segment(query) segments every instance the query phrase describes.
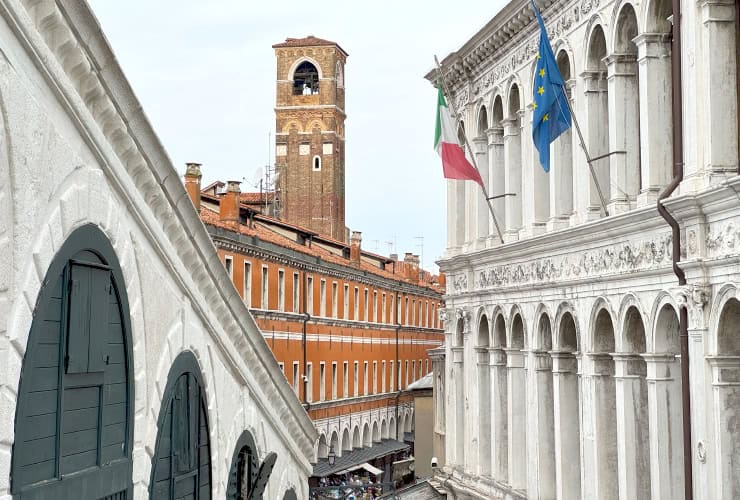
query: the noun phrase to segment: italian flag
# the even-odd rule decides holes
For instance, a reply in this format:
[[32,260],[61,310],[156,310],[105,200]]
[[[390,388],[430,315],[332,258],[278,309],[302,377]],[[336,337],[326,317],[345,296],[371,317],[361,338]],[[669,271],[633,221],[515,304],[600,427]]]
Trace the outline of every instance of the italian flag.
[[456,128],[443,94],[441,86],[438,89],[438,96],[436,120],[435,135],[435,149],[442,159],[444,177],[448,179],[469,180],[474,180],[483,187],[483,182],[479,173],[467,159],[462,149],[458,143]]

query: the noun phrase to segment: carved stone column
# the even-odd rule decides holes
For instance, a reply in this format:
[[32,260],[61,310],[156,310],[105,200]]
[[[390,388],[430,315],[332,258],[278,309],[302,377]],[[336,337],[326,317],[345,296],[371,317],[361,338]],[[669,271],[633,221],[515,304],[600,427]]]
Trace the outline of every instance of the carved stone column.
[[650,498],[650,437],[648,423],[648,412],[645,364],[638,354],[614,354],[616,390],[616,407],[618,446],[619,480],[619,497],[623,500],[642,498]]
[[[487,130],[488,142],[489,178],[489,182],[488,186],[489,196],[499,196],[504,194],[506,185],[504,145],[504,131],[503,127],[492,127]],[[491,201],[501,232],[505,231],[506,218],[505,203],[505,199],[502,197]],[[491,232],[490,241],[492,245],[500,244],[499,236],[492,224],[490,230]]]
[[638,206],[654,204],[661,188],[668,184],[672,176],[672,132],[671,103],[672,93],[671,80],[670,35],[655,33],[642,33],[633,40],[638,49],[640,121],[640,148],[642,173],[641,190],[638,199]]
[[489,360],[491,375],[492,433],[491,442],[492,448],[491,455],[494,480],[509,484],[508,467],[508,451],[509,447],[508,426],[507,359],[506,352],[502,349],[491,349],[489,355]]
[[529,371],[533,376],[534,388],[536,392],[536,402],[534,419],[536,423],[536,432],[534,441],[536,450],[536,477],[534,478],[536,485],[537,498],[546,499],[555,497],[556,464],[555,459],[554,410],[552,360],[548,352],[540,351],[532,351],[530,359],[533,363],[533,369]]
[[606,58],[608,73],[609,133],[609,152],[614,154],[609,157],[611,187],[601,187],[610,190],[611,201],[609,207],[610,214],[628,211],[632,203],[635,203],[640,186],[640,115],[636,57],[631,54],[613,54]]
[[450,465],[461,470],[464,470],[465,460],[465,444],[467,439],[465,427],[465,396],[464,373],[464,356],[463,347],[452,347],[454,389],[455,393],[454,414],[454,431],[450,433],[450,428],[447,428],[448,444],[450,440],[454,443],[454,459]]
[[619,488],[617,469],[617,432],[615,400],[614,363],[609,354],[591,354],[583,358],[583,375],[582,380],[584,433],[583,435],[584,467],[583,499],[617,500]]
[[704,81],[711,82],[712,89],[723,89],[720,92],[708,90],[700,93],[700,102],[697,107],[703,111],[698,115],[701,122],[701,135],[704,148],[703,158],[709,178],[716,176],[721,178],[737,175],[737,128],[736,63],[735,33],[734,22],[735,11],[734,0],[700,0],[702,26],[701,33],[703,47],[707,48],[702,53],[702,69]]
[[505,241],[516,241],[522,224],[522,159],[520,129],[520,117],[517,115],[506,119],[501,122],[504,128],[503,140],[504,144],[505,184],[505,192],[515,194],[515,196],[506,196],[505,201]]
[[[609,129],[608,116],[607,83],[605,75],[598,71],[585,71],[581,75],[584,87],[584,96],[585,118],[582,124],[584,136],[590,155],[594,157],[608,153],[609,145]],[[578,197],[586,200],[588,204],[585,208],[584,220],[591,220],[601,218],[602,211],[596,186],[589,172],[588,164],[583,156],[579,154],[575,171],[587,173],[588,181],[579,184],[580,188],[586,191],[586,196]],[[606,203],[610,202],[610,168],[608,159],[602,159],[592,163]]]
[[508,380],[508,435],[509,439],[508,448],[509,484],[513,489],[525,490],[527,483],[527,438],[528,432],[526,423],[527,419],[526,390],[525,355],[521,350],[506,348],[505,352],[507,357]]
[[[473,199],[477,208],[475,216],[476,240],[475,244],[476,248],[483,248],[485,245],[485,240],[490,234],[490,214],[487,202],[481,189],[476,183],[469,183],[477,194]],[[473,146],[477,166],[484,184],[487,186],[490,184],[488,167],[489,162],[488,157],[488,139],[484,136],[480,136],[473,139]]]
[[491,429],[492,425],[491,412],[491,406],[492,402],[491,397],[489,355],[489,351],[487,347],[476,348],[478,379],[478,407],[477,430],[478,443],[477,470],[478,474],[482,476],[491,476]]
[[554,416],[555,456],[556,498],[561,499],[581,499],[581,484],[580,397],[577,360],[573,353],[551,352],[552,361]]
[[680,364],[675,354],[644,354],[643,358],[647,361],[647,383],[649,407],[651,498],[655,500],[667,500],[684,497],[683,464],[683,438]]
[[[549,176],[550,184],[550,217],[547,227],[548,231],[556,230],[568,226],[570,217],[573,213],[574,203],[573,163],[573,136],[571,127],[552,143],[551,162],[551,168]],[[566,90],[567,98],[572,100],[571,95],[572,89],[575,84],[575,80],[569,80],[566,84]]]

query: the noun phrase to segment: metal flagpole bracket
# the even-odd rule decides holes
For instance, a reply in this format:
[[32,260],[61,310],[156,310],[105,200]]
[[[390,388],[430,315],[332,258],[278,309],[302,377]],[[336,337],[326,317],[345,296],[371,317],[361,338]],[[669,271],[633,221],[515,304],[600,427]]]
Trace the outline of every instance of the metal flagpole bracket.
[[509,196],[517,196],[517,194],[515,193],[503,193],[505,194],[496,195],[488,197],[485,199],[490,200],[502,198]]

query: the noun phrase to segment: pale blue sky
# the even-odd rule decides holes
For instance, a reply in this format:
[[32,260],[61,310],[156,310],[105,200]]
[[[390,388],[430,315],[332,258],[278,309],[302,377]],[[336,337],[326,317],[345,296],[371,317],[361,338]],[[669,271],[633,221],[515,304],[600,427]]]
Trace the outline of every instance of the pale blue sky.
[[[290,37],[316,36],[338,42],[349,54],[346,70],[346,221],[351,230],[363,231],[363,248],[387,255],[392,251],[422,253],[419,236],[424,236],[423,258],[425,267],[436,271],[434,261],[443,254],[446,238],[446,190],[440,160],[432,148],[436,92],[423,77],[434,65],[433,56],[444,57],[461,46],[506,3],[501,0],[472,0],[453,3],[437,1],[391,1],[359,2],[326,0],[298,1],[177,0],[89,0],[121,65],[176,168],[183,173],[185,161],[202,162],[205,181],[247,178],[241,190],[255,190],[250,184],[258,168],[268,163],[268,132],[274,135],[275,61],[272,45]],[[269,144],[269,158],[274,161],[274,144]],[[391,251],[388,241],[397,243]]]

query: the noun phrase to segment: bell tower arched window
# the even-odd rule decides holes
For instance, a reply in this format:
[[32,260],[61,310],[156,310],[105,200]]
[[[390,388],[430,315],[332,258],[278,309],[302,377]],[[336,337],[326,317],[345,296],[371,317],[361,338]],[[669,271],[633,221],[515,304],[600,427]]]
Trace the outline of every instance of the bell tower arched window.
[[304,61],[296,69],[293,76],[293,95],[314,95],[319,93],[319,74],[317,69],[313,64],[308,61]]

